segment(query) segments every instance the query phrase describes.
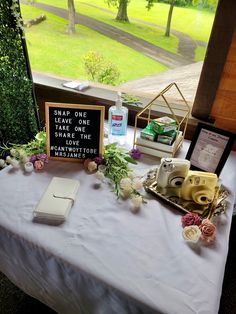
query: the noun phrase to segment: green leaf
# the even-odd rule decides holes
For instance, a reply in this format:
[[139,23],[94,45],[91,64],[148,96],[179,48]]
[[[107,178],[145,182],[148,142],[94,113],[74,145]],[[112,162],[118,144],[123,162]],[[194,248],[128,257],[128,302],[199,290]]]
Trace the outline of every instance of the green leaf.
[[133,164],[137,164],[137,161],[130,157],[131,156],[126,156],[125,159],[126,161]]

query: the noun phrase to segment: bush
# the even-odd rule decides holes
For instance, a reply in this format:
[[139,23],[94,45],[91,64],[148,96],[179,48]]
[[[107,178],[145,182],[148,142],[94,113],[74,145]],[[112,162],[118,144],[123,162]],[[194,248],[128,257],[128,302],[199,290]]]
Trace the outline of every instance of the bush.
[[119,80],[120,73],[117,67],[112,63],[106,63],[108,64],[104,64],[98,77],[98,82],[109,85],[116,85],[116,84]]
[[[218,0],[175,0],[175,6],[184,7],[188,6],[192,6],[202,8],[204,8],[215,11],[218,3]],[[151,3],[151,7],[153,3],[157,3],[159,2],[163,3],[170,4],[170,0],[153,0]]]
[[111,62],[109,62],[104,58],[102,54],[98,53],[99,52],[89,51],[83,58],[85,70],[91,81],[97,82],[109,85],[117,85],[119,82],[120,73],[116,65],[115,65]]
[[[178,6],[183,7],[191,5],[192,1],[193,0],[175,0],[175,6]],[[160,0],[155,2],[160,2],[168,4],[170,4],[170,0]]]
[[217,7],[218,3],[218,0],[192,0],[192,5],[195,6],[199,7],[200,8],[205,8],[211,11],[215,11]]
[[33,92],[32,88],[33,84],[28,75],[25,56],[24,53],[20,28],[18,22],[12,13],[11,4],[17,3],[14,1],[2,1],[0,4],[0,45],[1,49],[0,62],[0,116],[0,145],[7,142],[24,143],[29,141],[33,138],[37,131],[37,123],[34,106]]

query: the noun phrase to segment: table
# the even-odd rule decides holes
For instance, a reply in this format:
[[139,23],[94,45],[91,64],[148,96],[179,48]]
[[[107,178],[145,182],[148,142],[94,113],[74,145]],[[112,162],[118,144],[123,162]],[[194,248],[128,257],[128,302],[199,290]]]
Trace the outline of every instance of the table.
[[[176,209],[168,208],[151,196],[138,214],[131,214],[128,201],[118,200],[106,184],[99,189],[93,189],[94,176],[86,174],[81,165],[76,163],[51,161],[43,172],[34,172],[28,175],[19,170],[15,172],[10,166],[0,172],[0,269],[10,280],[24,291],[52,308],[59,313],[94,314],[167,313],[165,314],[183,313],[214,314],[218,312],[225,266],[228,249],[228,243],[235,193],[236,174],[235,176],[236,153],[232,152],[222,172],[221,180],[231,193],[228,199],[228,208],[226,213],[217,218],[217,238],[215,244],[209,247],[200,245],[192,249],[182,238],[181,215]],[[61,226],[49,226],[32,222],[32,212],[53,176],[58,176],[79,179],[81,184],[75,204],[70,213],[68,220]],[[160,159],[143,156],[135,172],[140,175],[156,165]],[[184,157],[189,143],[186,142],[178,157]]]

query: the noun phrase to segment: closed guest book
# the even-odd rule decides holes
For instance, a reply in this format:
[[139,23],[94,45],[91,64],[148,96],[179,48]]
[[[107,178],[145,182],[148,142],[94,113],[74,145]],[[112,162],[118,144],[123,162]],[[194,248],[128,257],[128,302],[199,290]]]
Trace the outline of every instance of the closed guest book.
[[74,203],[79,186],[79,180],[57,177],[53,177],[50,183],[39,202],[33,213],[33,221],[44,223],[56,225],[63,223],[67,218],[69,214],[70,210]]

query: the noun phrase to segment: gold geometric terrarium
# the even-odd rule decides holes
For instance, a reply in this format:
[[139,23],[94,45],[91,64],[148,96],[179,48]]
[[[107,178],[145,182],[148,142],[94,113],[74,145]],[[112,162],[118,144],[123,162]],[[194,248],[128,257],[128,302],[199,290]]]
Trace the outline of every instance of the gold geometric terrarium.
[[[133,146],[139,149],[141,152],[159,157],[174,157],[175,154],[180,147],[184,139],[186,131],[189,116],[190,112],[190,108],[185,98],[179,88],[175,82],[173,82],[164,89],[153,99],[137,114],[135,118],[135,122],[134,137]],[[156,120],[152,118],[158,114],[160,117],[164,115],[171,118],[176,121],[176,136],[174,142],[170,145],[165,144],[152,141],[144,139],[139,137],[137,128],[139,119],[140,120],[146,121],[147,125],[154,120]],[[162,122],[166,127],[172,126],[168,123]]]

